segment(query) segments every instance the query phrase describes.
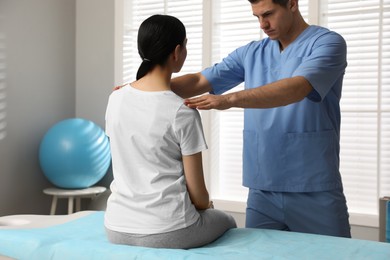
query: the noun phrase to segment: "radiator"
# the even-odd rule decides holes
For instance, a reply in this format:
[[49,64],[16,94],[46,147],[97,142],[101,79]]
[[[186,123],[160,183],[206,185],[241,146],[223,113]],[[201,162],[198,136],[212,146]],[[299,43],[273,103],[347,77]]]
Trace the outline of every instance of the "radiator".
[[390,242],[390,197],[381,197],[379,201],[379,241],[382,242]]

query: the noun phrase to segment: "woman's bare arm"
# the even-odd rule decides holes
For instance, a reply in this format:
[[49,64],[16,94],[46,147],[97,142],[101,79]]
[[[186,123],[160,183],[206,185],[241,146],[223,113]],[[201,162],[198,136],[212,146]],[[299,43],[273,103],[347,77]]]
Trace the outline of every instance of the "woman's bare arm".
[[172,79],[171,82],[171,87],[172,91],[176,93],[178,95],[183,98],[187,98],[203,94],[211,91],[211,86],[205,77],[200,73],[196,73],[192,74],[188,74],[178,77]]
[[200,152],[195,154],[187,156],[183,156],[184,171],[187,184],[187,187],[191,201],[198,210],[203,210],[209,208],[210,204],[209,195],[205,184],[203,171],[202,160],[202,153]]

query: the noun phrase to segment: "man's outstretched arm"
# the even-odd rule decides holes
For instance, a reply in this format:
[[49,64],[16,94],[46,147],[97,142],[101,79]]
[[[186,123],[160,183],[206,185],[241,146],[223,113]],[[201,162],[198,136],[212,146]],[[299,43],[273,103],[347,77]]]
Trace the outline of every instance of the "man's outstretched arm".
[[259,87],[235,92],[223,95],[214,95],[210,94],[188,99],[185,100],[185,104],[190,107],[203,110],[216,109],[221,110],[228,109],[232,107],[247,108],[269,108],[283,106],[297,102],[298,102],[305,98],[313,89],[310,83],[304,77],[299,76],[281,80]]

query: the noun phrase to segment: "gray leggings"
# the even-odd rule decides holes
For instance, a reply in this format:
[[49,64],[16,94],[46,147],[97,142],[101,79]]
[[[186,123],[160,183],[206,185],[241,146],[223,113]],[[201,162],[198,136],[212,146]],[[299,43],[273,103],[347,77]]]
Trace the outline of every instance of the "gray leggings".
[[200,217],[194,224],[186,228],[164,233],[154,234],[136,234],[124,233],[110,230],[106,228],[108,239],[111,243],[138,246],[158,248],[177,248],[184,249],[198,247],[205,245],[217,239],[229,229],[237,227],[234,218],[220,210],[212,209],[208,209],[203,211],[199,211]]

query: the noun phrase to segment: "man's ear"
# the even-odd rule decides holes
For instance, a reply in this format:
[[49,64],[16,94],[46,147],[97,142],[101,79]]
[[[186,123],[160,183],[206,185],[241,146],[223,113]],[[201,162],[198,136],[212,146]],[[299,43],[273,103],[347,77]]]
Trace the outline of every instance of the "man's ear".
[[298,1],[296,0],[290,0],[289,3],[289,8],[294,12],[298,10]]

